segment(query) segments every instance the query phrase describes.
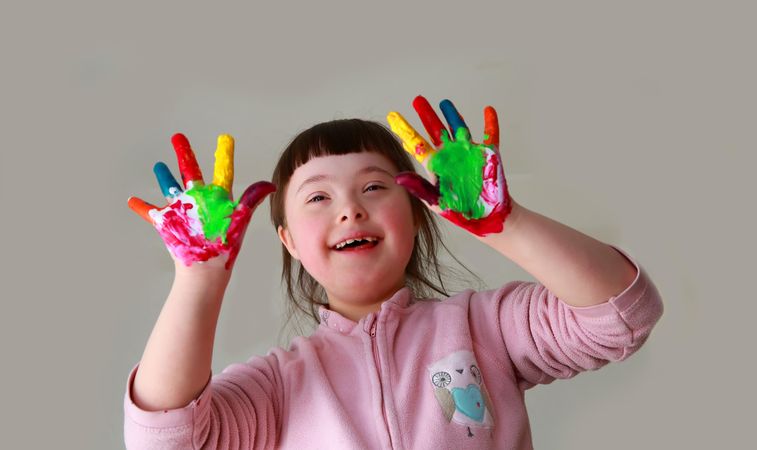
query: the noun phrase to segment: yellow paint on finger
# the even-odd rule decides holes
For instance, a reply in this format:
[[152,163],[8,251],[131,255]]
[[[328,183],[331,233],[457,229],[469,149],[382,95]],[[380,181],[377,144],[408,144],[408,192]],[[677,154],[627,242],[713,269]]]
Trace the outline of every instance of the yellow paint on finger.
[[387,116],[387,120],[392,130],[401,140],[406,151],[415,157],[419,162],[423,163],[426,158],[431,154],[435,152],[434,148],[406,121],[402,115],[396,112],[390,112]]
[[215,154],[215,160],[213,184],[221,187],[225,189],[230,193],[232,187],[234,175],[234,167],[233,163],[234,151],[234,140],[232,136],[227,134],[218,135],[217,148]]

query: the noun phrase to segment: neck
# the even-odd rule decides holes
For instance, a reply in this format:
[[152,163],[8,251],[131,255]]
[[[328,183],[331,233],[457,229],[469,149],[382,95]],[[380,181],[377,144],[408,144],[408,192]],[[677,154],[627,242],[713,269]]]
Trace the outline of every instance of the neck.
[[379,295],[366,299],[354,299],[356,298],[345,299],[331,293],[327,293],[329,300],[329,310],[337,312],[344,317],[356,322],[366,316],[370,313],[379,311],[383,302],[389,299],[399,290],[405,286],[403,279],[398,284],[389,288],[384,292]]

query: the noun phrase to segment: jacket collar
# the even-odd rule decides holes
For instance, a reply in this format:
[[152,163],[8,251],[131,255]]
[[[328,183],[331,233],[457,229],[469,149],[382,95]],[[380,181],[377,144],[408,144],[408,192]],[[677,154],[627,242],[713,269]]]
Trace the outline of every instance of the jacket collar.
[[319,306],[320,328],[333,330],[342,334],[350,334],[356,326],[361,325],[360,329],[368,326],[367,321],[372,321],[375,316],[386,314],[385,310],[396,307],[401,308],[405,308],[413,301],[412,290],[406,286],[397,291],[394,295],[383,302],[379,311],[375,313],[370,313],[356,322],[346,317],[335,311],[330,310],[324,305]]

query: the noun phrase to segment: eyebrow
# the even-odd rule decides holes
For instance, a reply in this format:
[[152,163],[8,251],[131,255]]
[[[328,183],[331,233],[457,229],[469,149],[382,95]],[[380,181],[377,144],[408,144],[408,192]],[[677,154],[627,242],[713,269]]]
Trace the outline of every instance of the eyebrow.
[[[333,177],[329,176],[320,174],[319,175],[315,175],[308,178],[300,185],[295,195],[299,194],[299,193],[306,185],[317,182],[330,179]],[[385,174],[390,177],[394,179],[394,175],[382,168],[377,166],[367,166],[357,172],[357,175],[361,175],[369,173],[373,173],[377,172]]]

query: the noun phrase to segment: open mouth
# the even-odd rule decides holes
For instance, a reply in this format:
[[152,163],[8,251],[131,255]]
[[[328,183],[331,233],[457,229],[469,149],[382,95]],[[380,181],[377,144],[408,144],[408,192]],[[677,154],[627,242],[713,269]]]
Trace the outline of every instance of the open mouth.
[[380,242],[378,238],[372,237],[367,237],[365,238],[353,239],[349,239],[340,243],[333,247],[333,249],[340,252],[361,250],[370,249],[376,247]]

